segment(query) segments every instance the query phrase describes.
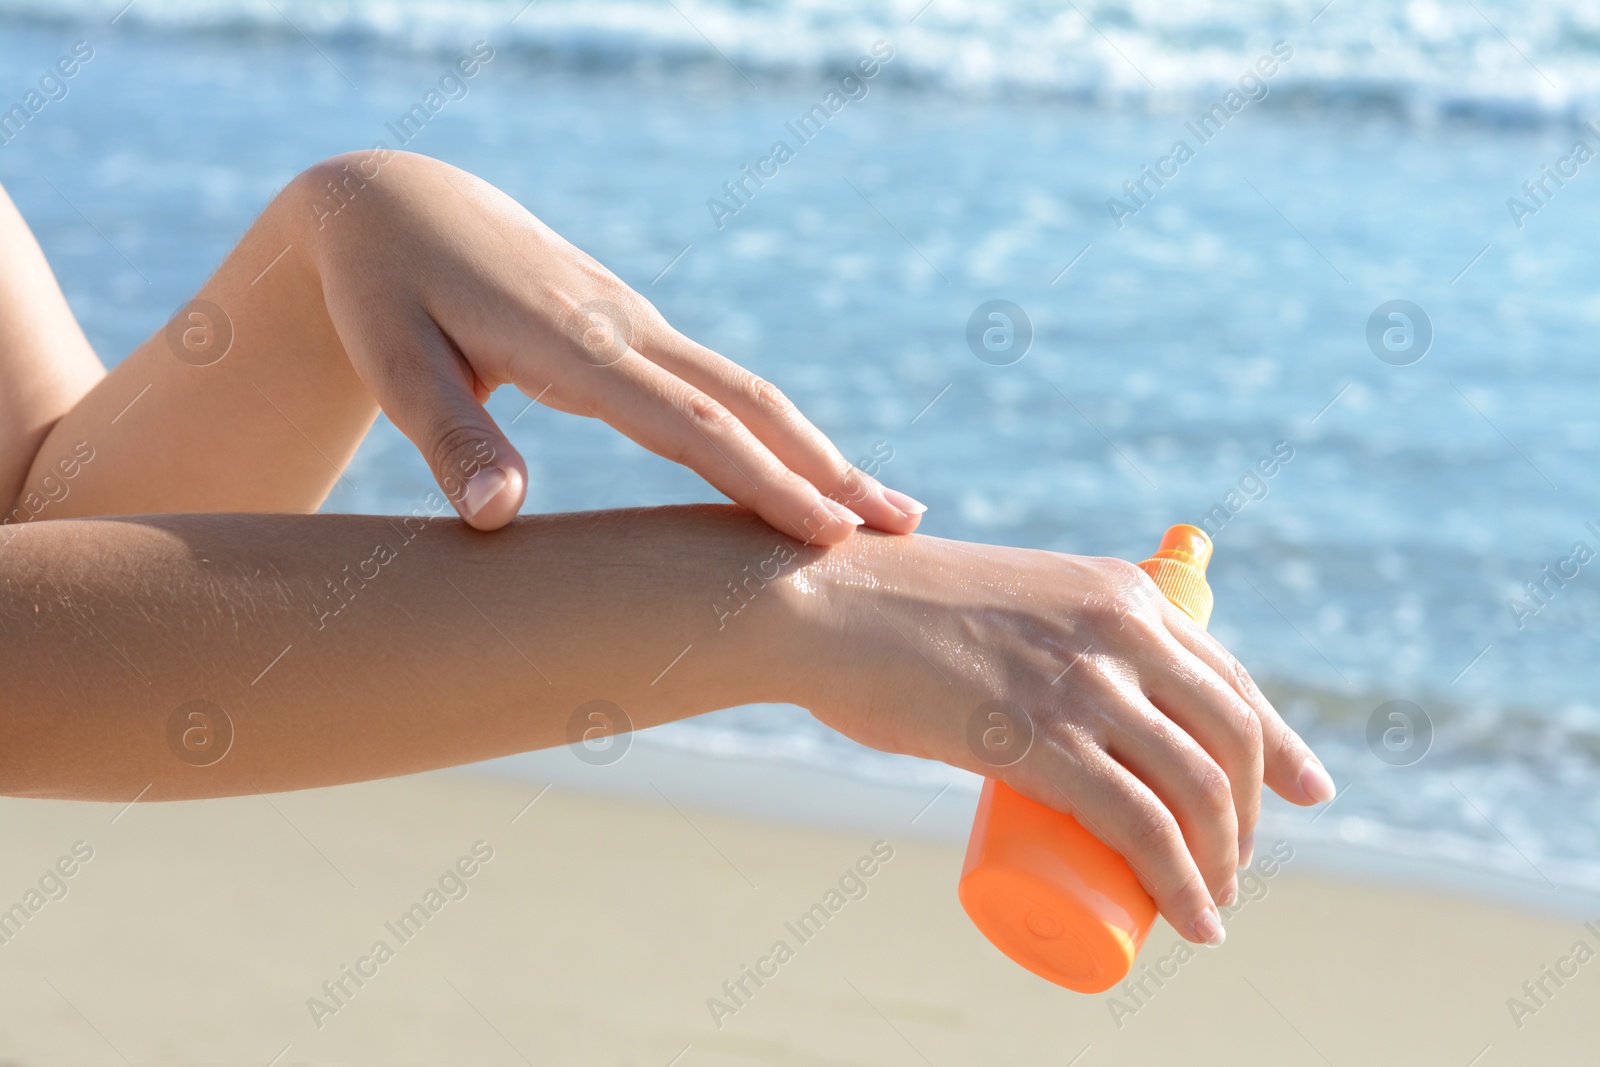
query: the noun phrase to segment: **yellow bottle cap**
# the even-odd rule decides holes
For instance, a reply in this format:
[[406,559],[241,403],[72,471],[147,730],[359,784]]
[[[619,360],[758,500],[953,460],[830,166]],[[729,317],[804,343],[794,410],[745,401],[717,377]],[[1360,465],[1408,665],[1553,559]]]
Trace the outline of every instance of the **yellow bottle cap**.
[[1181,524],[1170,527],[1166,532],[1156,553],[1138,565],[1148,573],[1165,596],[1203,628],[1207,626],[1213,607],[1213,595],[1204,574],[1213,552],[1212,542],[1205,532],[1193,525]]

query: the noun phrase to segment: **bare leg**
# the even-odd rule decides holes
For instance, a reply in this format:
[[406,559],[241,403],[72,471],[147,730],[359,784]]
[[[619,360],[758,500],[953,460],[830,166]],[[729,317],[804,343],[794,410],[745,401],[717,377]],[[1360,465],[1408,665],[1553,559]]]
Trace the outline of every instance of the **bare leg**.
[[59,418],[36,454],[21,501],[27,513],[42,504],[41,519],[181,511],[310,512],[322,502],[378,413],[377,403],[351,367],[324,308],[320,287],[295,236],[292,199],[279,198],[266,211],[173,324],[150,337]]
[[[9,510],[18,497],[35,456],[53,425],[74,407],[105,373],[69,309],[38,244],[4,190],[0,188],[0,506]],[[35,498],[41,506],[46,496]]]

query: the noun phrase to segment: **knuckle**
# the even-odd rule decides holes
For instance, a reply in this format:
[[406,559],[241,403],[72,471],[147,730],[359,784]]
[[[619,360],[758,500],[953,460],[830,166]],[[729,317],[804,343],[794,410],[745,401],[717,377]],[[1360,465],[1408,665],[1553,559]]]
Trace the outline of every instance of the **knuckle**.
[[1096,637],[1108,630],[1116,630],[1121,617],[1115,605],[1104,599],[1096,599],[1084,605],[1083,616],[1090,630]]
[[688,418],[695,428],[709,436],[722,435],[733,429],[737,421],[728,409],[713,398],[701,392],[696,391],[689,397],[686,405]]
[[1264,735],[1263,726],[1259,716],[1253,709],[1246,705],[1242,714],[1239,729],[1240,740],[1251,755],[1257,755],[1263,751]]
[[1149,580],[1148,575],[1138,565],[1127,560],[1111,557],[1105,557],[1100,560],[1101,568],[1109,578],[1132,589]]
[[1207,660],[1215,662],[1217,673],[1253,707],[1265,702],[1265,698],[1249,672],[1240,660],[1235,656],[1213,635],[1200,630],[1200,636],[1212,654]]
[[1260,698],[1260,692],[1252,676],[1239,660],[1227,653],[1227,666],[1229,679],[1246,699],[1253,701]]
[[1130,605],[1128,599],[1119,591],[1113,589],[1092,597],[1085,606],[1085,611],[1091,621],[1099,626],[1114,625],[1126,616]]
[[791,401],[772,383],[753,374],[746,376],[740,390],[758,416],[780,421],[786,421],[792,417],[795,409]]
[[1141,641],[1158,640],[1167,661],[1171,662],[1174,647],[1162,617],[1157,613],[1150,610],[1150,603],[1148,599],[1132,594],[1125,598],[1122,617],[1124,628],[1128,629]]
[[1147,603],[1128,589],[1112,589],[1097,599],[1092,609],[1094,619],[1102,628],[1128,631],[1134,638],[1144,638],[1155,632],[1159,624],[1147,611]]
[[457,418],[435,428],[429,459],[436,476],[447,492],[459,492],[465,481],[493,462],[497,453],[493,443],[477,423]]
[[435,430],[433,451],[434,468],[440,475],[457,474],[469,478],[494,459],[494,444],[477,423],[461,419],[447,422]]
[[586,291],[605,303],[613,314],[621,316],[617,326],[633,342],[643,338],[658,341],[673,330],[654,304],[619,278],[607,268],[584,253],[580,253],[588,262]]
[[1136,850],[1146,855],[1167,856],[1171,851],[1174,839],[1178,836],[1178,828],[1175,820],[1169,812],[1159,807],[1144,811],[1136,818],[1131,828],[1131,841]]
[[1194,799],[1202,816],[1211,821],[1234,818],[1232,790],[1229,781],[1220,769],[1212,767],[1199,774],[1194,783]]
[[1180,914],[1195,914],[1211,904],[1212,896],[1204,875],[1197,867],[1190,873],[1186,874],[1181,884],[1174,890],[1173,897]]
[[832,495],[847,505],[855,505],[868,496],[875,482],[868,476],[852,465],[844,463],[837,477],[837,488]]
[[632,337],[641,339],[640,344],[665,345],[676,332],[656,306],[647,299],[624,286],[625,295],[620,302],[629,321]]
[[605,298],[618,303],[636,303],[644,299],[623,282],[618,276],[590,254],[572,247],[569,264],[584,283],[580,291]]
[[1131,619],[1153,624],[1160,620],[1152,609],[1161,595],[1153,582],[1143,570],[1131,562],[1112,558],[1104,558],[1095,562],[1103,592],[1097,600],[1098,613],[1110,620],[1122,621]]
[[1269,765],[1290,766],[1296,763],[1298,759],[1304,758],[1302,754],[1306,749],[1303,741],[1295,731],[1284,726],[1272,732],[1275,736],[1270,743],[1263,742],[1263,759]]
[[619,280],[618,298],[627,313],[635,319],[648,331],[657,331],[670,328],[661,312],[649,299]]

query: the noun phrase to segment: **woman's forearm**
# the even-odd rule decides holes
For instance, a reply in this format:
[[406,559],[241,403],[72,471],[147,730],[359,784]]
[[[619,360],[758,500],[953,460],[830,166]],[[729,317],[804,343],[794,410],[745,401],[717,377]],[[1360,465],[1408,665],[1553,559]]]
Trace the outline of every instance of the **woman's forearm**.
[[[40,522],[0,528],[0,792],[25,796],[148,801],[294,789],[404,774],[569,742],[593,725],[593,702],[637,728],[757,700],[796,702],[858,741],[995,775],[1037,801],[1069,810],[1132,863],[1165,915],[1193,941],[1217,936],[1216,902],[1232,899],[1234,869],[1255,825],[1262,781],[1298,804],[1330,799],[1332,781],[1224,648],[1164,599],[1143,570],[1124,562],[864,531],[829,549],[803,546],[736,507],[687,507],[530,518],[488,535],[453,519],[274,515],[182,515]],[[987,741],[996,713],[1031,743],[998,759]]]
[[6,679],[0,791],[12,795],[110,800],[187,798],[312,787],[420,771],[568,742],[569,717],[592,699],[614,702],[640,728],[734,704],[785,697],[784,680],[803,651],[787,587],[773,580],[819,549],[807,549],[734,507],[685,507],[530,518],[489,536],[451,519],[349,516],[177,515],[31,524],[0,533],[0,675]]

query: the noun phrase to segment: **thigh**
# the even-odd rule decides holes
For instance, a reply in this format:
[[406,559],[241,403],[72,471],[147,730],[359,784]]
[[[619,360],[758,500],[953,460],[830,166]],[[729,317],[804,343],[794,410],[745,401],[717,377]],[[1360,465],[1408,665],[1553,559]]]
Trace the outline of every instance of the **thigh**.
[[60,417],[38,450],[23,493],[7,521],[162,512],[306,512],[315,510],[332,488],[379,411],[370,392],[353,371],[324,308],[321,287],[303,240],[295,240],[306,224],[286,195],[272,203],[197,295]]
[[78,326],[39,246],[4,190],[0,187],[0,508],[18,499],[36,453],[54,425],[82,399],[104,375],[104,369]]

